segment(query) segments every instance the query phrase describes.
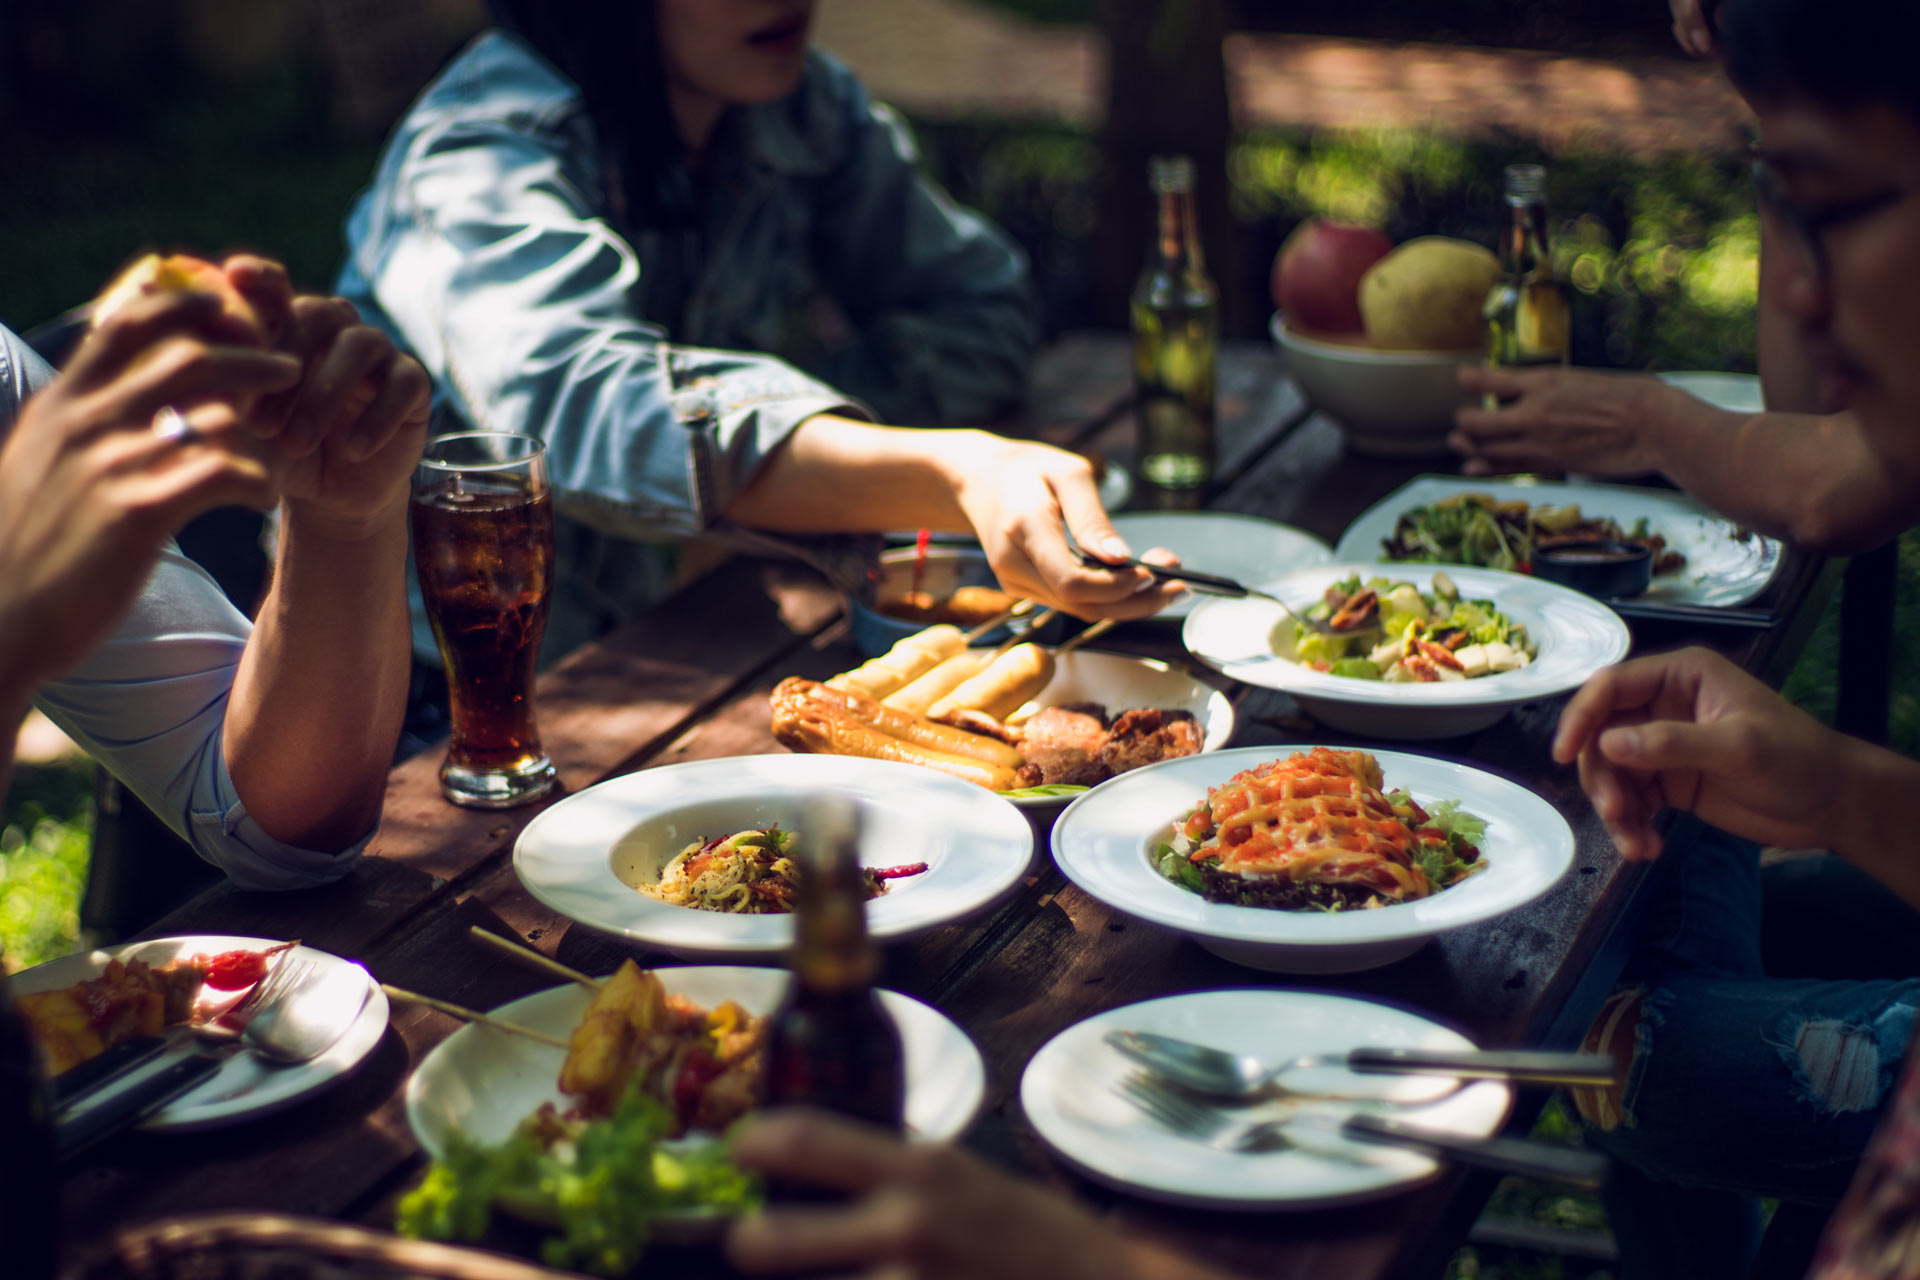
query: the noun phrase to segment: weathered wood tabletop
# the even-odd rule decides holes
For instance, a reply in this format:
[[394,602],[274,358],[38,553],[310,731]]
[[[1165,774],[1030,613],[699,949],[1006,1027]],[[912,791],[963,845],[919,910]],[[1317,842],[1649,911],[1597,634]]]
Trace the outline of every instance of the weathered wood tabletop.
[[[1231,964],[1162,928],[1126,919],[1068,884],[1047,858],[1043,828],[1033,873],[991,914],[892,946],[886,982],[942,1008],[973,1036],[987,1060],[989,1099],[968,1143],[1007,1165],[1077,1196],[1119,1222],[1250,1276],[1347,1278],[1436,1275],[1490,1190],[1491,1180],[1449,1173],[1430,1185],[1360,1209],[1230,1214],[1172,1210],[1095,1186],[1053,1159],[1023,1120],[1016,1097],[1022,1068],[1043,1042],[1080,1019],[1121,1004],[1195,989],[1302,984]],[[605,972],[625,954],[665,961],[544,909],[519,885],[509,862],[514,839],[538,807],[501,814],[460,811],[439,797],[437,751],[393,770],[382,824],[358,870],[322,891],[270,896],[217,887],[157,924],[152,935],[205,932],[292,938],[363,963],[380,980],[484,1009],[551,983],[467,940],[468,926],[482,923],[590,972]],[[735,558],[635,622],[547,671],[539,684],[540,729],[568,793],[635,768],[773,750],[766,695],[786,675],[823,678],[858,661],[842,632],[837,595],[808,570],[789,564]],[[121,1226],[163,1214],[232,1209],[304,1213],[382,1224],[423,1166],[401,1103],[409,1069],[458,1024],[419,1007],[395,1006],[390,1034],[359,1072],[338,1087],[272,1119],[190,1137],[128,1136],[71,1175],[66,1194],[68,1237],[83,1248]],[[1420,747],[1520,781],[1553,803],[1577,833],[1574,873],[1538,902],[1503,918],[1446,936],[1399,963],[1361,974],[1310,978],[1304,985],[1386,998],[1463,1027],[1485,1045],[1571,1044],[1616,974],[1639,869],[1619,862],[1572,776],[1547,755],[1558,704],[1528,706],[1482,733]],[[1447,469],[1445,460],[1384,461],[1347,454],[1336,426],[1307,409],[1265,346],[1228,344],[1220,382],[1222,509],[1280,519],[1334,541],[1355,515],[1418,472]],[[1059,341],[1039,361],[1026,425],[1037,434],[1127,462],[1131,448],[1125,339],[1091,334]],[[1831,590],[1837,568],[1793,551],[1766,597],[1788,621],[1770,632],[1638,625],[1643,649],[1704,642],[1778,681]],[[1298,709],[1284,694],[1234,687],[1238,745],[1349,738],[1301,727]],[[1161,625],[1118,629],[1103,645],[1177,659],[1177,633]],[[651,1260],[653,1275],[714,1271],[712,1255],[669,1253]]]

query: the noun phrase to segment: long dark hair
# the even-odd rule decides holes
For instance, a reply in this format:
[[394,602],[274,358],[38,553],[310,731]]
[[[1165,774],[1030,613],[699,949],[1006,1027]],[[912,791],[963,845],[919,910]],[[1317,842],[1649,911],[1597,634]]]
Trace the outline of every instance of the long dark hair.
[[1767,96],[1801,93],[1826,106],[1855,107],[1884,102],[1920,124],[1920,79],[1912,62],[1920,42],[1920,5],[1911,0],[1726,0],[1719,15],[1719,34],[1729,78],[1745,92]]
[[525,41],[579,87],[601,146],[616,223],[630,226],[672,224],[691,216],[680,202],[663,199],[662,179],[684,152],[668,103],[665,73],[653,0],[488,0],[494,23]]

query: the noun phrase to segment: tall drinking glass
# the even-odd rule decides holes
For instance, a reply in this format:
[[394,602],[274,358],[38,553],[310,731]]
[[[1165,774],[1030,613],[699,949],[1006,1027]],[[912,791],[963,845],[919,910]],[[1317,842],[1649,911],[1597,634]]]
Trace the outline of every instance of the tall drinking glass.
[[556,782],[556,770],[539,743],[534,708],[535,669],[549,610],[555,550],[552,506],[542,442],[534,437],[498,432],[471,432],[439,436],[428,443],[416,473],[411,509],[412,538],[419,582],[448,680],[452,725],[448,756],[440,772],[444,795],[458,805],[481,808],[508,808],[544,795]]

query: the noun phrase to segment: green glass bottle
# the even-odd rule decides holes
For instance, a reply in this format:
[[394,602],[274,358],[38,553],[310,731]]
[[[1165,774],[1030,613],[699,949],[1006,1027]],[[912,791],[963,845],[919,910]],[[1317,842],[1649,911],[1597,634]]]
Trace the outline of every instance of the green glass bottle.
[[1518,367],[1567,363],[1570,357],[1570,309],[1566,290],[1553,271],[1548,235],[1544,169],[1537,164],[1507,166],[1505,178],[1509,223],[1501,245],[1501,274],[1489,292],[1484,309],[1488,337],[1487,362],[1490,366]]
[[1154,157],[1148,171],[1157,209],[1155,242],[1130,300],[1140,441],[1140,476],[1148,506],[1199,507],[1206,501],[1215,466],[1214,400],[1218,342],[1217,291],[1207,274],[1198,235],[1194,201],[1194,168],[1188,156]]

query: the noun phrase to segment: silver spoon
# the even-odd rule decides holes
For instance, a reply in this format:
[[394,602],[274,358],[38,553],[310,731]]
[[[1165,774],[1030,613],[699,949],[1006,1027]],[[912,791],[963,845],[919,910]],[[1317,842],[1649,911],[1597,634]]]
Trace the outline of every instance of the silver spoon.
[[1528,1084],[1606,1086],[1614,1081],[1618,1069],[1611,1055],[1522,1050],[1438,1050],[1403,1048],[1357,1048],[1348,1052],[1304,1055],[1276,1064],[1149,1032],[1120,1029],[1107,1032],[1105,1043],[1163,1078],[1195,1092],[1223,1098],[1247,1099],[1276,1088],[1293,1093],[1278,1082],[1288,1073],[1314,1068],[1336,1067],[1363,1074],[1405,1074],[1449,1077],[1457,1082],[1474,1079],[1496,1079]]

